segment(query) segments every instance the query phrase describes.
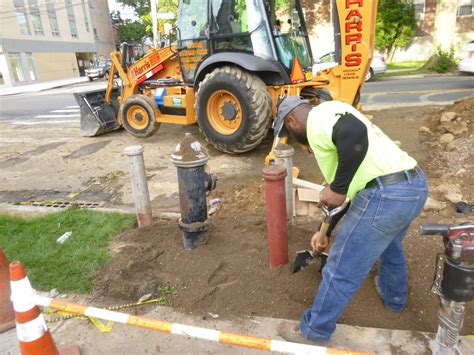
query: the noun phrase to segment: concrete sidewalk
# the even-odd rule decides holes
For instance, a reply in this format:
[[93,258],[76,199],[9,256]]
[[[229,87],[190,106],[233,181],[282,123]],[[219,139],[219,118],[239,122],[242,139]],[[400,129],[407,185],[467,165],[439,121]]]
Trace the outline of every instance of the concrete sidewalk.
[[11,87],[6,87],[0,86],[0,96],[20,94],[31,92],[36,92],[50,89],[59,87],[66,86],[89,81],[88,77],[84,76],[85,77],[80,77],[64,79],[61,80],[47,81],[31,84],[17,86]]
[[[262,354],[262,351],[200,340],[192,339],[181,336],[162,333],[120,324],[115,324],[110,332],[102,333],[87,320],[70,319],[57,323],[50,323],[49,327],[58,346],[69,344],[80,345],[82,355],[93,354],[141,354],[158,352],[168,354]],[[421,354],[430,353],[430,343],[435,337],[434,333],[359,327],[340,324],[337,328],[331,341],[327,346],[333,348],[380,354]],[[212,319],[217,315],[203,314],[184,314],[167,307],[158,307],[145,315],[147,317],[200,327],[278,340],[284,340],[278,335],[277,328],[282,319],[255,317],[228,320]],[[0,335],[0,354],[18,354],[18,345],[15,329]],[[462,345],[462,354],[474,354],[474,339],[463,336]]]

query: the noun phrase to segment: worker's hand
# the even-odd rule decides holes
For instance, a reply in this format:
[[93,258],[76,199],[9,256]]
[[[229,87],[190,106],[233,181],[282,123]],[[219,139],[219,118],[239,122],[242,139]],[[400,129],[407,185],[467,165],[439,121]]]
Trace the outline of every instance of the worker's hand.
[[311,239],[311,240],[310,244],[313,250],[319,253],[320,253],[324,252],[327,247],[329,243],[329,239],[328,236],[325,236],[322,243],[319,243],[319,239],[320,233],[318,230],[313,236]]
[[346,198],[346,195],[340,194],[335,192],[331,190],[329,186],[326,186],[320,193],[320,200],[318,204],[318,207],[325,205],[329,207],[337,207],[341,205],[345,202]]

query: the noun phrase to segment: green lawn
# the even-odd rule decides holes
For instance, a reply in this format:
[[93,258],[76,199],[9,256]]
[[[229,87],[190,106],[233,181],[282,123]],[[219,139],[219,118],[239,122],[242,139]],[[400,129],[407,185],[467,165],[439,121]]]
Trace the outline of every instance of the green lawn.
[[391,70],[410,70],[410,69],[414,70],[419,69],[425,65],[427,61],[404,61],[406,62],[401,62],[387,63],[387,68]]
[[[107,248],[109,242],[113,236],[125,229],[134,227],[136,223],[135,216],[130,214],[110,213],[79,209],[69,209],[59,212],[33,218],[24,218],[0,215],[0,246],[4,251],[10,261],[18,260],[22,262],[26,269],[28,276],[34,288],[47,291],[56,288],[61,292],[73,291],[80,292],[91,292],[95,270],[106,263],[110,257]],[[61,235],[72,230],[72,236],[62,245],[56,242]]]
[[430,72],[425,68],[426,61],[404,61],[406,62],[401,62],[387,63],[387,69],[392,71],[388,72],[378,75],[378,77],[388,77],[397,76],[414,75],[425,74]]

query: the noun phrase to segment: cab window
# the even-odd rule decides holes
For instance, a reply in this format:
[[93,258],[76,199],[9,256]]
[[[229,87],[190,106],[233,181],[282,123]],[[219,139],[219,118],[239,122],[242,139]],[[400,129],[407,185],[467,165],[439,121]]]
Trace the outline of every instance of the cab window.
[[180,4],[178,20],[178,27],[180,31],[180,36],[182,40],[202,38],[206,37],[208,12],[207,5],[207,1],[197,0],[182,0]]

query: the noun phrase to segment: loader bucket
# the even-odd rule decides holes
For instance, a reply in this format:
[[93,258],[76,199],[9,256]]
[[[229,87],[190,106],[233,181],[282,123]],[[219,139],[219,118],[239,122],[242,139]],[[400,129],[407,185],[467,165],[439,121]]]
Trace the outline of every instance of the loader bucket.
[[119,88],[113,88],[111,95],[110,104],[105,103],[105,89],[101,90],[95,90],[79,93],[74,93],[74,96],[80,108],[81,118],[81,131],[83,136],[97,136],[121,128],[116,119],[118,112],[119,105],[117,98],[119,94]]

